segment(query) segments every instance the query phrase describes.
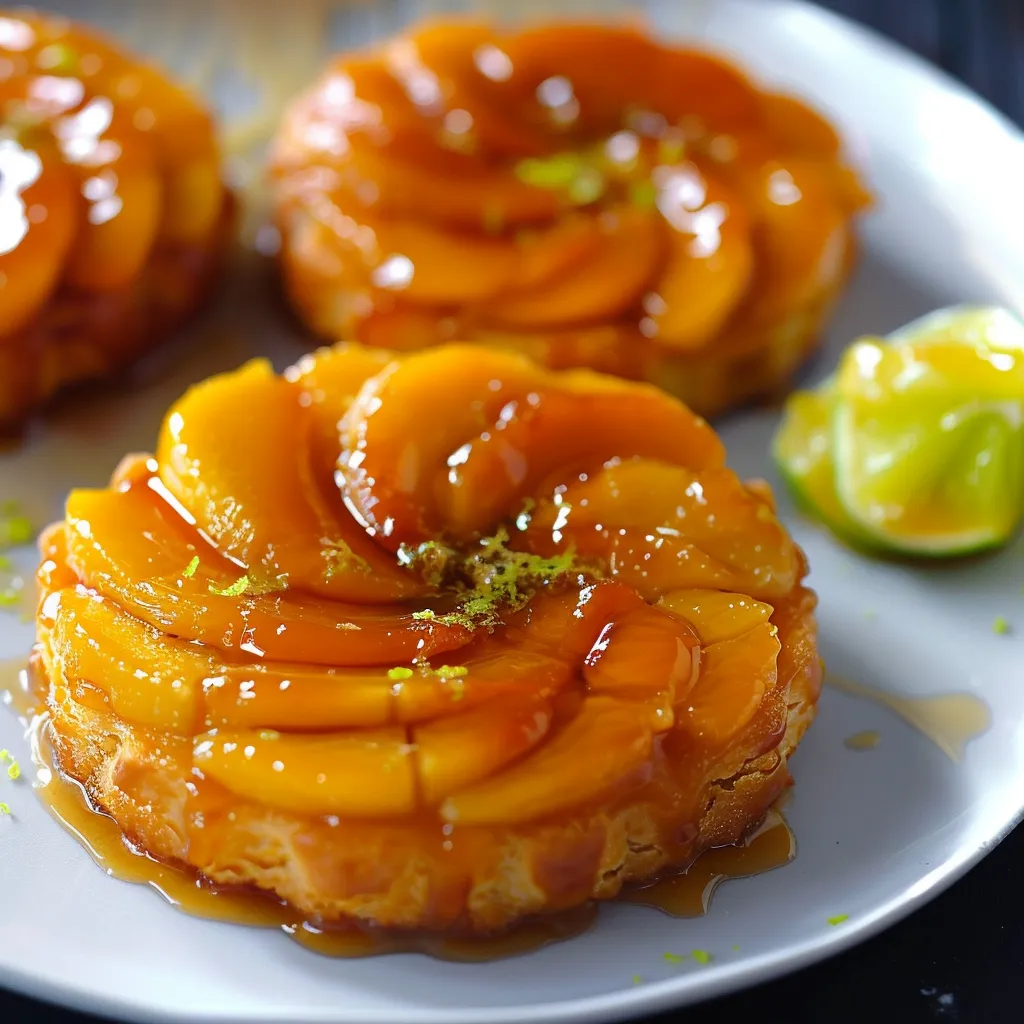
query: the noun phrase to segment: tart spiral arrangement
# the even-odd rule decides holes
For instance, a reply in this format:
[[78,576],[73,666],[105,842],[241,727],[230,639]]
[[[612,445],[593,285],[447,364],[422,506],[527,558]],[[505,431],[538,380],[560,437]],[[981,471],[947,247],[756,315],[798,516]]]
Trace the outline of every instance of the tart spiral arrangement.
[[272,163],[285,290],[301,318],[321,336],[407,350],[458,337],[518,351],[551,368],[584,367],[659,384],[706,416],[780,389],[811,350],[852,263],[852,218],[869,201],[829,124],[799,100],[756,88],[737,68],[705,52],[664,47],[630,29],[562,23],[506,33],[464,22],[429,24],[372,50],[340,57],[292,107],[279,131]]
[[37,667],[46,680],[54,759],[138,849],[220,886],[255,886],[315,920],[475,934],[500,931],[531,915],[568,908],[687,866],[704,848],[739,842],[790,782],[787,760],[813,716],[820,683],[812,593],[803,587],[804,558],[777,519],[765,484],[743,484],[725,465],[722,445],[707,423],[653,387],[584,371],[551,372],[516,354],[452,344],[406,355],[349,345],[322,350],[279,377],[261,360],[192,388],[166,415],[155,456],[127,456],[108,489],[72,491],[64,519],[42,535]]
[[231,206],[221,180],[219,155],[210,118],[199,102],[157,70],[133,58],[97,34],[59,18],[24,12],[0,12],[0,428],[14,426],[31,410],[68,385],[108,374],[136,357],[195,308],[211,282],[228,233]]

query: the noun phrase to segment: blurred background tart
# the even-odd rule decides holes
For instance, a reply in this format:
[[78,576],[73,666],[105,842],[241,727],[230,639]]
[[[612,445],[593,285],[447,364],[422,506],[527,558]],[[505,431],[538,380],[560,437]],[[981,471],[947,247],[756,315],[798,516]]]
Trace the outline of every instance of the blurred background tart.
[[288,110],[273,146],[272,173],[285,290],[300,318],[320,336],[403,350],[464,338],[524,353],[551,368],[582,366],[660,384],[706,416],[780,390],[809,353],[848,275],[854,252],[853,220],[869,199],[829,122],[802,101],[757,87],[739,68],[709,53],[660,45],[632,28],[562,23],[508,31],[466,21],[436,21],[368,49],[340,56]]
[[0,428],[15,427],[28,413],[67,386],[108,375],[150,348],[194,310],[212,283],[229,232],[232,203],[222,183],[218,147],[209,113],[190,93],[104,37],[65,19],[20,10],[0,13]]

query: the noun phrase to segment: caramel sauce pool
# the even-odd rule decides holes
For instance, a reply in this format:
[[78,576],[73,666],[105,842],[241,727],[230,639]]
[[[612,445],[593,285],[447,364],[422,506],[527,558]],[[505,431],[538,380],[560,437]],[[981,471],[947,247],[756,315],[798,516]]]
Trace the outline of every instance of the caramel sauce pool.
[[772,809],[759,828],[740,845],[708,850],[683,874],[667,877],[651,885],[631,890],[619,898],[624,901],[657,908],[673,916],[686,917],[700,916],[707,913],[713,896],[720,884],[726,880],[757,875],[789,863],[796,855],[795,837],[779,811]]

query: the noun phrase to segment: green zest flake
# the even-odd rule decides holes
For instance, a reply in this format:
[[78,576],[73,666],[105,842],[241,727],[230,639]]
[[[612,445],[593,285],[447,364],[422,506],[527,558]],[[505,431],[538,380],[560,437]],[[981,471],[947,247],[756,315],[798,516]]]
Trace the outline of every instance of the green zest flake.
[[604,176],[598,168],[585,160],[577,153],[568,152],[554,155],[545,159],[529,158],[517,162],[514,170],[517,178],[525,184],[535,187],[555,191],[564,191],[573,204],[584,205],[594,202],[605,192],[606,184]]
[[428,618],[441,625],[461,627],[471,631],[480,628],[492,629],[501,622],[504,614],[523,608],[539,590],[569,573],[586,571],[571,549],[548,558],[508,549],[509,533],[505,527],[500,527],[493,536],[482,538],[476,548],[466,555],[435,542],[426,542],[415,548],[401,548],[399,560],[410,569],[418,572],[429,584],[454,591],[458,602],[454,610],[441,614],[413,613],[414,617]]
[[525,184],[540,188],[555,190],[569,188],[580,173],[583,167],[582,161],[579,155],[574,153],[560,153],[544,159],[534,158],[523,159],[517,163],[514,170],[517,178]]
[[660,163],[667,164],[672,164],[678,162],[682,157],[684,153],[684,143],[682,139],[674,137],[667,137],[660,140],[658,146],[658,159]]
[[464,666],[442,666],[437,669],[433,670],[433,674],[440,677],[453,679],[465,677],[469,670]]
[[685,956],[670,952],[666,952],[662,955],[665,961],[671,964],[679,964],[684,962]]
[[0,591],[0,609],[7,609],[14,608],[20,605],[21,596],[19,591],[12,588],[5,588]]
[[415,620],[421,620],[430,621],[436,618],[435,612],[431,609],[426,609],[412,613],[412,618]]
[[7,769],[7,776],[11,781],[15,781],[21,777],[21,769],[17,760],[13,759]]
[[387,675],[389,679],[396,681],[408,679],[412,677],[413,673],[412,669],[405,667],[395,667],[388,670]]
[[208,584],[209,593],[219,596],[236,597],[244,594],[249,587],[250,582],[248,575],[244,575],[224,589],[219,588],[212,582]]
[[0,549],[29,543],[34,539],[35,531],[30,521],[21,511],[17,503],[8,501],[0,505]]
[[1000,616],[994,620],[992,627],[993,631],[998,635],[1002,635],[1006,634],[1011,630],[1008,621],[1004,617]]
[[655,206],[658,194],[655,185],[648,179],[631,182],[629,189],[629,200],[632,205],[642,208],[651,208]]
[[325,577],[328,581],[335,575],[341,573],[369,573],[372,569],[367,561],[353,552],[352,548],[344,541],[327,538],[321,538],[321,556],[326,563]]
[[11,809],[7,803],[0,802],[0,815],[12,815]]
[[40,50],[36,59],[37,66],[45,71],[59,75],[75,73],[78,67],[78,60],[77,55],[71,47],[62,43],[53,43]]
[[576,205],[587,205],[599,199],[604,192],[606,185],[604,177],[596,168],[586,168],[577,176],[569,186],[568,191],[569,199]]
[[199,565],[199,556],[195,555],[190,561],[188,565],[182,574],[184,578],[191,579],[194,575]]
[[711,962],[711,956],[707,951],[700,949],[694,949],[691,953],[691,955],[696,962],[705,965]]
[[643,983],[643,978],[637,974],[632,975],[632,985],[639,985]]
[[827,923],[831,926],[836,926],[843,923],[849,919],[849,914],[840,914],[827,918]]

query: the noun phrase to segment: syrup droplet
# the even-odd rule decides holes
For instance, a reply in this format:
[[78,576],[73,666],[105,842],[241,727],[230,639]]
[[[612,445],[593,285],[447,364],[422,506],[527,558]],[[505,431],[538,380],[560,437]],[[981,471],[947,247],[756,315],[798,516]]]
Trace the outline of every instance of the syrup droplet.
[[881,739],[880,735],[877,731],[871,730],[866,730],[854,734],[848,737],[844,741],[844,745],[849,749],[856,751],[864,751],[871,750],[877,747]]
[[981,698],[969,693],[953,693],[923,696],[910,696],[894,694],[860,684],[829,673],[825,681],[831,687],[849,695],[868,699],[889,709],[934,743],[956,764],[963,759],[966,744],[986,731],[991,723],[991,710]]

